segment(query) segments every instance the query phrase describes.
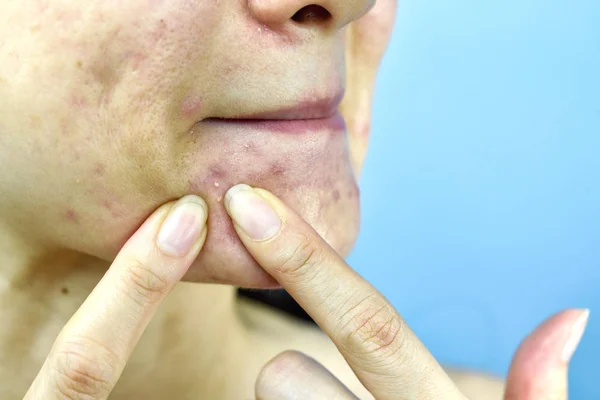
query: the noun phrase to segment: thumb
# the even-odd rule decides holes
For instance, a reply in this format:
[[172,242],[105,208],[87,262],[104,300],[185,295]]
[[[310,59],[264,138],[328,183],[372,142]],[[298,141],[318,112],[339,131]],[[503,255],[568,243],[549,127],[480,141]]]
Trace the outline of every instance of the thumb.
[[588,321],[589,310],[578,310],[574,309],[563,311],[549,318],[534,330],[520,345],[513,360],[508,374],[505,400],[566,400],[568,396],[568,364],[580,341]]

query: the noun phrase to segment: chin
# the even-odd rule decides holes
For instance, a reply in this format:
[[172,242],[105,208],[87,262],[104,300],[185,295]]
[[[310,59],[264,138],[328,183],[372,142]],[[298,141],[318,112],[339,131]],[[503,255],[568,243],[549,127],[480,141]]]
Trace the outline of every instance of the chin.
[[[175,170],[164,167],[157,171],[145,171],[137,180],[133,177],[126,180],[136,186],[125,187],[120,180],[107,186],[128,204],[127,212],[118,213],[123,219],[116,218],[104,205],[102,198],[86,199],[85,203],[98,203],[98,213],[89,212],[84,216],[95,219],[88,225],[102,228],[95,231],[96,246],[77,245],[79,250],[108,260],[114,257],[127,239],[150,213],[162,204],[189,194],[196,194],[205,200],[209,209],[207,237],[203,249],[184,277],[183,281],[225,284],[248,288],[279,288],[278,283],[257,264],[242,244],[224,207],[223,200],[228,189],[237,184],[243,183],[268,190],[278,197],[315,229],[332,248],[345,258],[351,251],[359,230],[359,192],[348,149],[348,137],[343,119],[332,107],[338,104],[339,96],[332,100],[294,111],[287,110],[261,115],[259,120],[256,115],[244,115],[240,119],[210,118],[199,121],[178,144],[178,151],[171,153],[166,162],[153,164],[164,166],[177,166]],[[115,170],[114,175],[123,176],[136,168]],[[155,154],[152,158],[165,159],[165,154]],[[281,118],[297,118],[302,116],[307,119],[276,119]],[[319,111],[323,103],[327,106],[324,111]],[[141,189],[151,187],[150,193]]]
[[261,121],[257,122],[222,121],[203,123],[191,135],[196,137],[186,157],[188,182],[187,193],[195,193],[204,198],[209,207],[208,232],[205,246],[185,277],[186,281],[219,283],[248,288],[276,288],[280,286],[253,260],[239,239],[222,202],[227,190],[236,184],[243,183],[271,191],[296,212],[320,234],[329,245],[344,257],[348,255],[354,244],[359,230],[359,192],[348,152],[348,138],[343,124],[335,116],[329,119],[294,122],[288,121]]
[[[281,288],[279,284],[258,265],[247,251],[238,237],[226,212],[222,202],[208,202],[210,209],[208,223],[208,235],[203,249],[182,280],[189,282],[196,282],[226,284],[244,288],[271,289]],[[338,254],[344,257],[348,256],[354,245],[359,231],[359,201],[358,188],[354,185],[347,187],[343,196],[339,193],[341,189],[332,189],[331,194],[322,192],[295,198],[283,195],[278,195],[306,220]]]

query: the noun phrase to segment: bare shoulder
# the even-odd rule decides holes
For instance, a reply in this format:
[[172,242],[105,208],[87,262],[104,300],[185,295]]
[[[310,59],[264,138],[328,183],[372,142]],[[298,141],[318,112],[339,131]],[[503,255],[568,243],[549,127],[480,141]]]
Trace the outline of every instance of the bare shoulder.
[[[315,359],[328,369],[360,398],[366,400],[372,398],[360,383],[331,340],[315,326],[295,319],[283,313],[266,306],[245,300],[239,300],[240,315],[245,325],[252,333],[257,344],[256,348],[260,348],[261,353],[257,358],[263,365],[270,359],[285,350],[295,350],[300,351]],[[503,396],[504,386],[503,380],[492,376],[449,368],[447,372],[464,394],[471,400],[501,400]]]

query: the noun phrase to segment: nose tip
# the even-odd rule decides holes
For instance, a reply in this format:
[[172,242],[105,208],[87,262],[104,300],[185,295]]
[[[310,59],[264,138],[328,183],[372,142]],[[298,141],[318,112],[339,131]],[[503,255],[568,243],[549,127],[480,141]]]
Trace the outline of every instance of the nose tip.
[[375,0],[248,0],[248,4],[250,12],[253,16],[261,22],[269,26],[282,26],[288,24],[294,24],[303,27],[321,27],[326,28],[333,27],[336,31],[364,15],[374,4]]

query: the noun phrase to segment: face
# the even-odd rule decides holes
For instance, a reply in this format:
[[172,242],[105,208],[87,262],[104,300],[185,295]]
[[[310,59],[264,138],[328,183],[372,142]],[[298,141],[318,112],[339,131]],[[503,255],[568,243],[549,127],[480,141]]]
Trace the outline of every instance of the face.
[[357,176],[364,157],[369,130],[370,104],[376,70],[389,38],[394,18],[395,0],[343,0],[132,0],[127,2],[55,0],[0,0],[0,161],[3,167],[0,175],[2,222],[44,248],[82,252],[110,261],[147,216],[161,204],[190,193],[201,195],[210,207],[208,236],[204,249],[184,279],[197,281],[226,283],[250,287],[270,287],[274,282],[258,267],[239,242],[223,206],[224,193],[237,182],[270,189],[304,217],[341,255],[350,252],[359,227]]

